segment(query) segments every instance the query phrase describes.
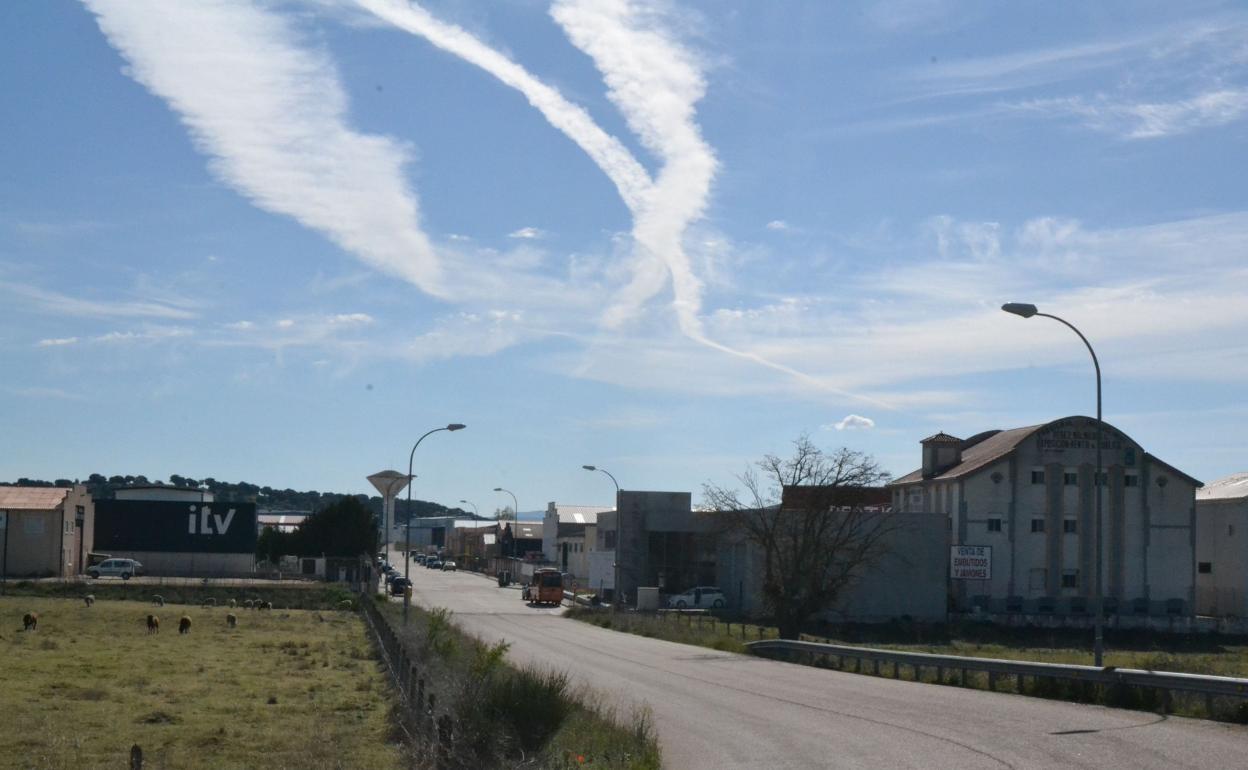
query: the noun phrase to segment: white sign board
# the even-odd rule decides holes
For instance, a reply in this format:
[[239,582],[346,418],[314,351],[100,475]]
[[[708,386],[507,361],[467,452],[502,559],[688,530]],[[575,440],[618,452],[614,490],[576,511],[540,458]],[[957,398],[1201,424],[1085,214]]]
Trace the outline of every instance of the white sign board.
[[969,546],[951,546],[951,579],[974,580],[991,580],[992,562],[992,546]]
[[496,545],[496,535],[492,533],[483,534],[483,545]]

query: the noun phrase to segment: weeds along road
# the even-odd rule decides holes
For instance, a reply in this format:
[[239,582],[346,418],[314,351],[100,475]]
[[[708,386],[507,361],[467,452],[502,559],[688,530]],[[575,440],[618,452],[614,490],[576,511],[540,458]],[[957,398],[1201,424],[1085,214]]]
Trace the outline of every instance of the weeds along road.
[[1234,768],[1248,765],[1248,727],[871,677],[769,661],[614,632],[560,617],[559,610],[528,608],[515,588],[503,589],[479,576],[413,567],[414,601],[423,606],[450,608],[463,629],[487,641],[507,640],[512,660],[560,668],[625,709],[644,704],[652,710],[667,767],[674,768],[1101,768]]

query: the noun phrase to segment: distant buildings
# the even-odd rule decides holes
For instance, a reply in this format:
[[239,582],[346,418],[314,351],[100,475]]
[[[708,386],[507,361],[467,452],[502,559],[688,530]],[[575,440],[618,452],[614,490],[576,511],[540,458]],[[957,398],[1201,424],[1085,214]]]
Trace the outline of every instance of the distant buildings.
[[1199,614],[1248,618],[1248,473],[1238,473],[1210,483],[1196,491],[1197,538],[1196,543],[1197,575],[1197,610]]
[[890,484],[896,511],[937,515],[946,519],[948,545],[982,548],[990,563],[988,577],[980,579],[972,568],[962,572],[968,579],[951,579],[951,601],[961,611],[978,607],[995,613],[1086,613],[1095,589],[1095,494],[1102,494],[1104,530],[1102,557],[1104,595],[1109,609],[1118,613],[1192,615],[1195,605],[1196,490],[1200,482],[1150,454],[1116,427],[1103,425],[1101,479],[1096,479],[1096,420],[1078,416],[1021,428],[987,431],[963,440],[941,432],[922,440],[922,466]]
[[94,535],[94,506],[85,486],[75,484],[72,488],[0,486],[0,573],[10,577],[68,577],[82,572]]

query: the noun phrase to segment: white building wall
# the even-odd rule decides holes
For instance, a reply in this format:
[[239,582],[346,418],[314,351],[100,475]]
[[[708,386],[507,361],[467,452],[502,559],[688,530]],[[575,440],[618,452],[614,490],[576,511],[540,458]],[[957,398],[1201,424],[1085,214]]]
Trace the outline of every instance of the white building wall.
[[1241,618],[1248,618],[1248,499],[1201,501],[1197,503],[1197,541],[1196,558],[1198,563],[1209,563],[1210,573],[1197,573],[1197,614],[1222,616],[1231,615]]

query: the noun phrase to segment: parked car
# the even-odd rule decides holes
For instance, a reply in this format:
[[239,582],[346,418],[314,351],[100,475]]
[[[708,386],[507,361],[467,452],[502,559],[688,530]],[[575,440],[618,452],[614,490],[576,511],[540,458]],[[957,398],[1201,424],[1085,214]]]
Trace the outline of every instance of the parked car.
[[442,569],[442,562],[435,558],[427,561],[426,563],[426,567],[432,569]]
[[403,595],[406,588],[412,585],[412,581],[410,579],[402,577],[397,577],[389,583],[389,593],[396,596]]
[[723,608],[726,604],[726,597],[718,587],[708,586],[690,588],[682,593],[669,597],[668,602],[669,607],[680,609],[691,608],[705,609],[710,608]]
[[385,583],[388,585],[392,584],[394,580],[401,577],[401,573],[396,570],[392,570],[385,573]]
[[444,571],[457,571],[457,565],[455,561],[451,560],[446,560],[448,561],[443,562],[441,568]]
[[106,560],[89,568],[86,572],[90,578],[99,578],[103,576],[120,577],[124,580],[143,573],[143,565],[136,560],[124,558]]

